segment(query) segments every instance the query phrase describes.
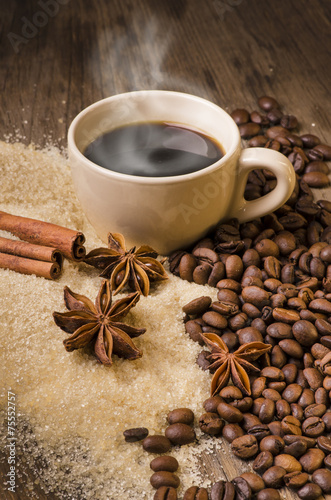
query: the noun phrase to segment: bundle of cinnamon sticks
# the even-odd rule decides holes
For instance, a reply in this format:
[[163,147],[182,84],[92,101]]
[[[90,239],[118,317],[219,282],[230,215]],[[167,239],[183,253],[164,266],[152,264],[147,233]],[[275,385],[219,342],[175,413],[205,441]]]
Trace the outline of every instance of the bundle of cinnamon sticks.
[[85,239],[83,233],[50,223],[20,216],[16,216],[5,212],[0,211],[0,229],[11,233],[21,239],[15,240],[0,237],[0,268],[10,269],[23,274],[32,274],[49,279],[55,279],[61,276],[63,260],[64,257],[74,261],[80,261],[84,259],[85,255],[85,249],[84,245]]

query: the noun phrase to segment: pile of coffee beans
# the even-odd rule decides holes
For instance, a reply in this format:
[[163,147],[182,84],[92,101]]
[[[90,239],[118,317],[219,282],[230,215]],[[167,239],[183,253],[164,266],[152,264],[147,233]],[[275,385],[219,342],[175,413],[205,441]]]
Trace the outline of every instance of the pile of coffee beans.
[[[283,114],[278,103],[271,97],[264,96],[257,101],[261,111],[234,110],[232,114],[248,147],[260,146],[275,149],[286,155],[292,163],[297,176],[296,185],[287,203],[270,215],[242,224],[235,220],[219,224],[212,233],[189,249],[174,252],[169,258],[170,271],[185,280],[218,288],[217,301],[203,295],[183,307],[186,332],[194,340],[204,345],[202,334],[209,332],[219,335],[232,352],[248,342],[260,341],[272,345],[272,350],[254,363],[261,369],[259,374],[249,374],[252,391],[250,396],[244,396],[238,388],[230,385],[204,402],[205,413],[199,419],[200,430],[211,436],[221,436],[229,442],[234,455],[244,460],[253,460],[253,472],[239,477],[229,483],[220,482],[212,487],[209,498],[213,500],[254,498],[271,500],[280,498],[278,489],[285,486],[295,491],[304,500],[317,499],[331,492],[331,303],[331,202],[326,200],[315,201],[311,189],[329,185],[327,161],[331,160],[331,148],[313,134],[297,134],[298,121],[294,116]],[[276,181],[269,171],[255,170],[249,176],[244,196],[251,201],[274,189]],[[203,349],[196,361],[202,369],[209,370],[208,351]]]
[[[177,474],[179,464],[176,458],[167,454],[173,446],[182,446],[196,441],[196,435],[194,429],[195,417],[193,411],[187,408],[178,408],[169,412],[167,416],[168,425],[164,434],[148,435],[148,431],[145,427],[129,429],[123,432],[126,442],[142,441],[143,449],[150,453],[159,455],[151,460],[150,467],[153,473],[149,481],[155,490],[154,500],[178,500],[177,490],[180,484],[180,480]],[[253,496],[258,500],[281,500],[279,493],[274,487],[266,487],[266,482],[256,472],[244,473],[230,481],[220,480],[213,484],[209,492],[205,487],[193,486],[189,487],[183,494],[183,500],[250,500]],[[200,429],[207,434],[220,437],[222,429],[229,427],[217,412],[221,412],[220,402],[226,404],[224,400],[230,401],[232,394],[232,402],[241,395],[240,390],[232,386],[223,389],[222,396],[211,397],[205,401],[204,406],[207,412],[199,418]],[[239,452],[238,456],[242,457],[243,444],[239,442],[238,447]],[[224,437],[229,441],[230,431]],[[244,436],[244,431],[239,435]],[[297,478],[292,480],[298,482]],[[231,407],[235,410],[235,406]]]

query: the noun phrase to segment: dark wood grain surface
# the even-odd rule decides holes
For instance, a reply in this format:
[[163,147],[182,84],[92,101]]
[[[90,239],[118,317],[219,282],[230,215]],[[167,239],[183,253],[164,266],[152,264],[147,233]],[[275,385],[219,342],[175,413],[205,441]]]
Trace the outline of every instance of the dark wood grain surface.
[[[44,0],[0,0],[0,122],[1,140],[10,138],[42,146],[52,143],[65,148],[67,129],[74,116],[86,106],[99,99],[121,92],[143,89],[167,89],[192,93],[211,100],[228,110],[245,106],[253,111],[258,95],[269,94],[277,98],[286,111],[297,115],[304,131],[318,134],[326,142],[331,143],[331,0],[162,0]],[[26,500],[32,498],[32,492],[26,488],[27,477],[35,479],[22,460],[17,493],[12,495],[4,491],[2,481],[0,485],[0,496],[9,500]],[[33,487],[35,498],[55,500],[57,496],[44,493],[36,481]],[[207,456],[204,467],[217,470],[219,464]],[[6,474],[6,467],[3,463],[1,473]]]

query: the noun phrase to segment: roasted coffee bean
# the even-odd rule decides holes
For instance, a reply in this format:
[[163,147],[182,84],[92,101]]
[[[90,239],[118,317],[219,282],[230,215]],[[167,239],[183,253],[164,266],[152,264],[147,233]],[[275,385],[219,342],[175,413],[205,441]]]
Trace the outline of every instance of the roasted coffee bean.
[[242,428],[237,424],[227,424],[223,427],[222,432],[222,437],[227,440],[230,444],[231,443],[237,438],[244,436],[244,432]]
[[147,428],[141,427],[140,428],[136,428],[128,429],[123,432],[124,437],[126,442],[136,442],[145,439],[148,435],[149,432]]
[[303,439],[299,439],[293,443],[289,444],[291,445],[286,445],[284,449],[284,453],[290,455],[294,456],[296,458],[300,458],[307,450],[307,444]]
[[190,320],[185,323],[185,329],[189,336],[193,341],[197,342],[201,345],[205,345],[205,343],[202,338],[201,336],[202,332],[203,334],[201,325],[195,320]]
[[251,397],[247,396],[244,397],[244,398],[236,400],[230,403],[231,405],[239,410],[243,413],[244,411],[245,413],[248,412],[251,408],[253,403],[253,399]]
[[224,421],[220,418],[218,414],[216,413],[207,412],[207,413],[202,414],[199,420],[199,425],[201,430],[205,433],[211,435],[218,435],[221,433],[222,429],[224,426]]
[[[272,348],[271,355],[271,365],[281,369],[285,365],[287,361],[287,357],[286,355],[278,345],[276,345]],[[284,382],[284,383],[286,387],[286,382]]]
[[238,255],[230,255],[227,259],[225,265],[226,274],[227,278],[233,280],[240,281],[244,268],[242,260]]
[[146,437],[143,441],[143,446],[144,450],[150,453],[155,453],[159,454],[168,452],[169,451],[171,447],[171,443],[169,439],[165,436],[161,435],[151,435]]
[[311,474],[316,470],[320,468],[323,463],[323,461],[325,457],[325,453],[321,450],[317,448],[310,448],[299,460],[299,461],[303,468],[303,470],[309,474]]
[[326,454],[331,454],[331,438],[323,435],[317,438],[317,444],[320,449]]
[[304,420],[303,409],[298,403],[292,403],[290,404],[292,416],[300,421]]
[[315,135],[311,134],[304,134],[300,136],[301,139],[305,148],[312,148],[316,146],[321,142],[319,138]]
[[257,441],[255,437],[251,435],[244,435],[239,437],[232,441],[231,448],[234,454],[238,457],[242,459],[249,459],[255,456],[258,452],[259,447]]
[[268,487],[275,488],[281,488],[284,484],[284,477],[286,474],[286,470],[279,466],[275,466],[275,465],[271,467],[262,475],[263,482],[264,481],[266,486]]
[[293,334],[295,339],[302,345],[308,347],[312,346],[314,343],[318,341],[319,336],[317,331],[313,324],[308,321],[303,320],[299,320],[293,324],[292,329]]
[[259,398],[262,394],[263,391],[266,387],[266,377],[262,376],[254,380],[254,381],[251,387],[252,395],[254,399],[255,399]]
[[281,347],[281,348],[287,355],[297,359],[302,359],[304,353],[303,349],[300,344],[296,340],[292,339],[286,339],[279,341],[278,345]]
[[177,492],[175,488],[166,486],[161,486],[163,487],[158,488],[154,496],[154,500],[177,500]]
[[258,441],[260,441],[265,437],[268,435],[270,435],[270,430],[267,424],[260,424],[252,427],[246,432],[250,435],[251,435],[255,436]]
[[325,144],[321,144],[321,143],[317,145],[313,147],[313,149],[319,152],[321,152],[325,160],[327,161],[331,160],[331,146]]
[[318,388],[315,392],[315,400],[316,404],[322,404],[326,406],[327,408],[329,405],[329,397],[327,391],[322,387],[323,388]]
[[284,480],[285,484],[288,488],[296,490],[303,487],[308,481],[309,477],[308,473],[297,471],[286,474],[284,477]]
[[279,307],[276,307],[273,311],[273,317],[277,323],[279,321],[281,322],[292,325],[296,322],[300,320],[300,316],[298,312],[294,310],[287,309]]
[[243,478],[239,476],[235,478],[231,481],[234,486],[236,494],[236,499],[239,500],[250,500],[252,496],[252,491],[250,486],[247,481]]
[[[234,291],[227,289],[220,289],[218,292],[217,296],[219,301],[228,303],[229,302],[234,304],[240,307],[240,301],[238,296]],[[220,312],[222,311],[217,311]]]
[[178,408],[169,412],[167,416],[167,420],[169,424],[181,423],[189,425],[193,424],[194,420],[194,414],[191,409],[185,408]]
[[280,121],[280,125],[284,127],[284,128],[291,129],[289,130],[296,128],[298,125],[298,121],[296,117],[292,115],[283,115],[283,116]]
[[223,399],[228,403],[230,403],[238,399],[242,399],[243,395],[239,388],[235,386],[227,386],[220,390],[219,396]]
[[218,481],[212,485],[210,492],[210,500],[234,500],[236,492],[235,491],[234,485],[230,482],[226,481]]
[[196,360],[197,365],[203,370],[205,371],[209,369],[211,363],[210,362],[207,358],[207,357],[210,353],[209,352],[204,350],[200,352]]
[[269,110],[267,114],[267,118],[270,122],[270,123],[274,125],[278,124],[283,116],[283,115],[282,111],[276,108],[273,108]]
[[[238,108],[234,110],[233,110],[230,115],[237,125],[240,125],[246,123],[250,120],[250,116],[249,112],[246,109]],[[310,146],[308,147],[312,147],[314,146]],[[316,146],[318,144],[317,142]]]
[[259,418],[255,415],[247,412],[243,414],[243,418],[241,423],[241,427],[247,432],[248,430],[254,426],[262,424]]
[[291,411],[289,403],[285,399],[281,399],[276,402],[276,414],[277,418],[281,420],[286,416],[290,415],[291,413]]
[[250,113],[250,118],[252,122],[257,123],[261,125],[265,126],[269,124],[269,121],[266,116],[262,114],[258,111],[254,111]]
[[222,398],[218,395],[216,395],[209,398],[204,401],[203,406],[206,411],[207,412],[211,412],[216,413],[217,411],[217,407],[220,402],[222,402]]
[[224,262],[217,261],[213,266],[210,274],[208,280],[207,284],[212,287],[216,287],[217,283],[222,279],[224,278],[225,274],[225,267],[223,263]]
[[297,377],[298,369],[296,365],[292,363],[290,363],[282,367],[282,372],[284,376],[286,383],[289,384],[294,383]]
[[297,401],[300,397],[302,393],[303,389],[299,384],[293,383],[294,384],[289,384],[283,392],[281,397],[289,403],[293,403]]
[[185,314],[191,315],[195,315],[199,316],[201,315],[206,311],[207,311],[211,304],[212,300],[210,297],[206,296],[202,296],[198,298],[191,301],[185,305],[182,309]]
[[323,404],[318,404],[314,403],[316,404],[312,404],[306,407],[304,413],[305,418],[307,418],[313,416],[318,417],[322,417],[326,412],[327,407]]
[[227,319],[219,313],[215,311],[206,311],[202,316],[203,321],[205,322],[207,326],[210,326],[216,328],[220,330],[224,329],[227,327],[228,323]]
[[198,264],[196,259],[193,255],[189,254],[185,254],[181,259],[179,265],[179,275],[181,279],[191,282],[193,281],[193,274],[194,270]]
[[260,375],[264,377],[269,381],[275,381],[279,382],[284,380],[284,376],[283,372],[279,368],[271,366],[264,367],[261,371]]
[[202,487],[203,488],[199,488],[198,486],[192,486],[185,491],[183,498],[183,500],[208,500],[208,493],[206,489]]
[[322,490],[318,485],[313,483],[307,482],[306,485],[299,489],[297,493],[299,497],[303,500],[316,500],[320,498],[322,494]]
[[241,124],[238,126],[240,134],[242,138],[246,139],[250,138],[259,134],[261,130],[261,126],[259,124],[252,122],[246,122],[248,123]]
[[271,422],[274,418],[275,412],[275,403],[273,400],[269,399],[265,399],[265,400],[262,404],[259,413],[259,417],[262,423],[266,424]]
[[279,104],[273,97],[267,96],[263,96],[258,99],[258,103],[259,107],[265,111],[270,111],[270,109],[274,109],[272,108],[279,109],[280,108]]
[[287,434],[283,436],[286,445],[289,445],[298,441],[303,441],[307,444],[307,448],[310,448],[315,446],[316,444],[316,439],[305,436],[297,435],[293,435]]
[[192,277],[194,282],[201,285],[205,285],[207,284],[212,267],[207,263],[201,263],[194,269]]
[[311,389],[316,390],[323,385],[323,377],[321,373],[315,368],[307,368],[303,370],[303,372],[304,376],[308,383]]
[[267,333],[273,338],[281,340],[284,339],[288,339],[293,338],[291,325],[280,322],[275,322],[273,323],[267,327]]
[[325,425],[323,421],[318,417],[310,417],[306,419],[305,419],[302,424],[302,430],[303,434],[309,437],[317,438],[317,437],[322,435],[325,429]]
[[150,468],[155,472],[161,471],[176,472],[179,466],[178,462],[175,457],[170,456],[166,455],[161,456],[157,457],[150,462]]
[[151,476],[150,481],[150,482],[153,487],[153,488],[157,489],[163,486],[173,487],[174,488],[178,488],[178,487],[180,483],[179,477],[175,474],[171,472],[167,471],[157,471]]
[[302,435],[301,426],[301,425],[300,421],[296,418],[290,415],[283,418],[281,422],[281,426],[284,436],[285,434]]
[[260,491],[257,495],[256,499],[259,500],[281,500],[281,497],[277,489],[273,488],[265,488],[265,489]]
[[217,283],[217,288],[220,289],[228,289],[233,291],[238,294],[240,294],[241,290],[241,284],[234,280],[235,279],[224,278]]
[[[249,140],[248,145],[251,147],[264,147],[267,142],[267,138],[265,136],[261,135],[256,135],[258,136],[253,137]],[[251,118],[251,119],[253,122],[255,121]],[[265,118],[267,119],[266,116]]]
[[331,454],[329,455],[327,455],[324,460],[324,465],[329,469],[331,469]]
[[327,412],[323,415],[322,420],[324,422],[325,426],[327,432],[331,432],[331,411]]
[[308,185],[309,186],[315,188],[320,188],[325,187],[329,185],[329,179],[327,175],[321,172],[317,171],[312,171],[314,172],[308,172],[304,174],[302,178]]
[[259,474],[261,475],[273,465],[274,458],[271,452],[269,451],[263,451],[258,454],[253,463],[253,470]]
[[265,436],[260,443],[260,450],[263,451],[268,451],[274,455],[281,453],[285,446],[285,443],[283,439],[279,436],[275,435],[270,435],[272,436]]
[[250,472],[246,472],[240,475],[240,477],[244,479],[249,485],[253,494],[257,493],[262,490],[265,486],[264,482],[260,476],[255,473]]
[[221,402],[217,407],[217,411],[221,418],[225,420],[229,423],[238,423],[242,421],[243,419],[243,415],[241,411],[229,404],[225,402]]
[[315,399],[314,392],[310,389],[304,388],[300,397],[298,401],[298,404],[303,408],[305,408],[309,406],[314,404]]
[[331,471],[328,470],[324,468],[316,470],[315,470],[313,474],[312,475],[312,481],[317,484],[319,485],[323,492],[327,494],[331,493]]
[[188,444],[194,442],[196,438],[194,429],[190,426],[186,424],[182,423],[175,423],[168,426],[165,431],[165,437],[169,439],[170,442],[174,445],[183,445]]
[[279,466],[285,469],[287,473],[299,471],[299,473],[302,469],[302,465],[299,462],[295,457],[289,454],[280,454],[275,456],[274,460],[274,464],[275,466]]

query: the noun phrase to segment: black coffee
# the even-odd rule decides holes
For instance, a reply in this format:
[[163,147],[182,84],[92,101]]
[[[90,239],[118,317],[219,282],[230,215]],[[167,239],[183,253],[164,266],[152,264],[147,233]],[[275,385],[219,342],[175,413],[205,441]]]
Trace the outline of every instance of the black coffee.
[[145,122],[121,127],[104,134],[91,143],[85,150],[84,155],[90,160],[96,164],[113,171],[131,175],[149,177],[164,177],[181,175],[198,171],[218,161],[224,154],[221,146],[214,139],[194,130],[173,123],[153,122]]

